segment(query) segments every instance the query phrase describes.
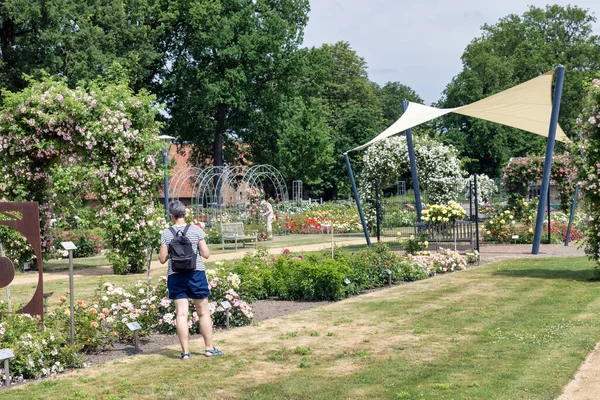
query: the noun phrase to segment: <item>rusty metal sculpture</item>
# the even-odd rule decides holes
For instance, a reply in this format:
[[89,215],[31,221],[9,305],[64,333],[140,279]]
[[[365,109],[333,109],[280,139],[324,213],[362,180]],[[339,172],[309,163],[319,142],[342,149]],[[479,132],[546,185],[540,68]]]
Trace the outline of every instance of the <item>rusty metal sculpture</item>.
[[[38,272],[39,274],[37,288],[31,300],[18,312],[33,315],[38,315],[43,318],[43,279],[39,211],[39,205],[35,202],[0,202],[0,215],[3,217],[0,220],[0,225],[8,226],[20,232],[28,241],[31,245],[37,260]],[[5,257],[0,257],[0,288],[4,288],[10,284],[14,278],[14,266],[11,260]]]

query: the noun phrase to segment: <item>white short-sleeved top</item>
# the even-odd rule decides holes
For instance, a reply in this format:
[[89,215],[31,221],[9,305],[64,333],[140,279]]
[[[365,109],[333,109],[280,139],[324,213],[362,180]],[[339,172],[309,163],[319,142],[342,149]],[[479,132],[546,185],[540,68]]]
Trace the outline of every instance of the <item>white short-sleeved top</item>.
[[[205,239],[206,233],[199,227],[197,225],[191,224],[186,234],[186,236],[190,241],[192,245],[194,253],[196,254],[196,271],[205,271],[205,266],[199,253],[198,242]],[[169,227],[162,232],[161,239],[161,243],[168,247],[170,243],[174,237]],[[173,227],[175,231],[183,231],[186,225],[174,225]],[[173,273],[171,260],[169,258],[168,267],[168,275],[174,274]]]

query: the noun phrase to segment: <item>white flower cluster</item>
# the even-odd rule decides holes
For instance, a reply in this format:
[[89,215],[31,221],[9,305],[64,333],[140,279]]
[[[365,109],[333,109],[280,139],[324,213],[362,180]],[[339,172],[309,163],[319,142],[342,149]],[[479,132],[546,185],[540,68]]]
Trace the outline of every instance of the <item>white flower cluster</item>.
[[[415,155],[420,186],[428,195],[430,203],[447,203],[452,200],[457,200],[463,185],[465,172],[463,171],[455,150],[452,146],[448,146],[428,137],[415,137]],[[374,198],[374,179],[380,179],[382,188],[397,181],[401,176],[408,176],[410,171],[407,145],[405,136],[395,136],[370,146],[363,157],[364,166],[360,176],[359,194],[361,198],[367,219],[371,222],[375,222],[375,210],[368,200]]]
[[[491,202],[492,198],[499,190],[494,180],[485,174],[479,174],[477,177],[477,191],[478,203],[481,204]],[[470,184],[474,186],[474,176],[472,175],[464,180],[464,190],[467,195],[470,188]]]

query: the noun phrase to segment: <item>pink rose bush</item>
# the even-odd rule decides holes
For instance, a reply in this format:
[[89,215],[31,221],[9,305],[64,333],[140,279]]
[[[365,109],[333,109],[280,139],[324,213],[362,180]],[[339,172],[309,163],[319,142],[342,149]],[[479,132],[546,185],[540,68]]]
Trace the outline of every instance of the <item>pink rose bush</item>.
[[579,168],[578,183],[583,193],[584,204],[587,215],[585,219],[585,250],[588,257],[596,262],[596,275],[600,276],[600,154],[598,150],[600,146],[600,80],[594,79],[588,89],[588,96],[586,105],[577,121],[581,134],[581,139],[574,151],[581,152],[585,157],[577,158]]
[[155,164],[160,145],[156,140],[160,126],[155,117],[159,111],[154,104],[155,99],[147,93],[133,93],[126,84],[90,83],[86,87],[69,88],[66,82],[47,79],[40,82],[33,82],[21,92],[4,94],[0,120],[0,174],[3,178],[0,187],[3,198],[9,201],[37,201],[40,205],[42,244],[44,254],[52,254],[58,246],[53,235],[52,220],[71,215],[92,194],[98,201],[97,221],[107,233],[109,250],[108,256],[115,272],[120,274],[143,271],[145,264],[145,250],[156,241],[156,227],[151,226],[158,212],[151,202],[162,179],[162,170]]
[[407,258],[421,267],[425,269],[430,276],[439,273],[453,272],[459,270],[463,270],[467,268],[467,259],[458,252],[448,249],[440,248],[437,253],[422,252],[415,255],[408,255]]
[[[541,182],[543,171],[544,157],[528,157],[526,158],[518,158],[511,160],[502,171],[502,182],[506,192],[509,197],[509,202],[512,206],[518,201],[525,198],[528,184]],[[551,172],[551,183],[556,184],[559,193],[561,208],[564,212],[568,210],[571,203],[574,190],[576,177],[578,172],[577,165],[568,154],[558,154],[553,157]]]

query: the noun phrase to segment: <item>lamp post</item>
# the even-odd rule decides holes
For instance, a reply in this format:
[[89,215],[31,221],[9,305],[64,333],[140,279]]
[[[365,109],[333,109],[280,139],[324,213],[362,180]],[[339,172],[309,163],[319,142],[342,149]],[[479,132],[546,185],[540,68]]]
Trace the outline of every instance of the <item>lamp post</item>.
[[[168,213],[168,202],[169,202],[168,195],[168,182],[167,169],[168,155],[172,142],[175,138],[171,136],[167,135],[160,135],[156,140],[160,140],[163,145],[161,150],[162,150],[163,161],[164,173],[164,197],[165,213]],[[166,215],[168,219],[168,214]]]

